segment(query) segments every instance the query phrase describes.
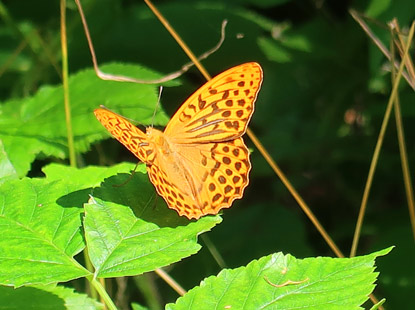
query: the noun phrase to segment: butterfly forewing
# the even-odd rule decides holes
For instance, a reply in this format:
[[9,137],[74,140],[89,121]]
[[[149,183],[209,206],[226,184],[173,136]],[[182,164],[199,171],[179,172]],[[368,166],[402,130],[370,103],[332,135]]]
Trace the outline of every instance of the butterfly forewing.
[[139,129],[121,116],[104,108],[100,108],[95,110],[94,111],[95,116],[108,131],[120,142],[137,157],[140,161],[144,162],[148,162],[152,160],[149,156],[154,155],[150,148],[146,135]]
[[251,62],[234,67],[218,75],[205,84],[189,97],[171,119],[165,130],[165,134],[171,137],[177,143],[190,143],[219,142],[237,138],[244,134],[250,119],[254,110],[254,104],[262,82],[262,70],[258,63]]

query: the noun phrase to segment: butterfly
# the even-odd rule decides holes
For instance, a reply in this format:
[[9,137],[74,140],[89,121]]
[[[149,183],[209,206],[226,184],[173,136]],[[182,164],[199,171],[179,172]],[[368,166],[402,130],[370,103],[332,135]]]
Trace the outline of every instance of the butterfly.
[[249,158],[249,151],[243,141],[242,136],[246,131],[254,110],[254,105],[263,80],[263,74],[260,64],[253,62],[249,62],[229,69],[219,74],[202,86],[187,99],[173,116],[163,131],[148,126],[145,133],[121,116],[104,108],[94,110],[95,116],[109,132],[141,161],[145,163],[149,177],[159,195],[163,197],[169,208],[176,210],[179,215],[196,219],[208,214],[216,214],[223,208],[229,208],[234,200],[242,197],[245,188],[248,184],[251,165]]

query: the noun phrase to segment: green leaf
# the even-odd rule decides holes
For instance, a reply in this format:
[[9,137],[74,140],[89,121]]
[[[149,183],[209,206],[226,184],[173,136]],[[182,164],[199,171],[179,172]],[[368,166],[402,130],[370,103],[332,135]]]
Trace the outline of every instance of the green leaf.
[[[48,181],[53,181],[57,180],[64,181],[71,186],[74,191],[58,201],[68,206],[68,202],[62,200],[76,201],[75,206],[82,207],[88,200],[90,195],[105,200],[132,207],[136,215],[144,220],[152,222],[162,226],[174,226],[187,224],[189,221],[183,217],[179,217],[175,211],[169,209],[162,198],[156,194],[154,186],[150,183],[144,163],[137,165],[130,163],[122,163],[109,167],[102,167],[90,166],[82,169],[78,169],[62,165],[52,164],[42,169],[46,176]],[[133,174],[129,173],[134,170]]]
[[136,217],[130,208],[95,198],[85,205],[85,217],[84,221],[85,233],[90,259],[95,268],[96,277],[115,277],[136,275],[168,265],[178,261],[197,252],[201,247],[197,242],[197,236],[203,232],[207,231],[221,221],[220,216],[206,216],[196,222],[189,222],[186,226],[168,227],[163,227]]
[[59,181],[49,182],[43,179],[24,179],[5,183],[0,186],[0,226],[3,236],[0,240],[0,284],[18,287],[22,285],[35,284],[45,284],[70,280],[85,276],[89,274],[73,257],[85,247],[80,230],[82,209],[70,205],[64,206],[57,203],[57,198],[68,194],[70,190],[69,185]]
[[391,4],[391,0],[371,0],[368,7],[366,10],[366,15],[369,16],[373,18],[377,17],[384,12],[389,8]]
[[148,310],[149,308],[143,306],[136,303],[132,303],[131,306],[133,310]]
[[[119,175],[106,179],[100,188],[95,188],[93,196],[85,207],[85,216],[84,220],[85,234],[90,258],[96,270],[96,277],[114,277],[140,274],[178,261],[197,252],[201,248],[197,241],[197,236],[203,232],[207,231],[221,221],[220,216],[207,216],[197,221],[190,221],[180,216],[174,211],[169,209],[163,199],[157,195],[146,174],[144,165],[139,165],[133,177],[129,179],[129,175]],[[127,184],[118,186],[127,180]]]
[[169,310],[186,309],[302,309],[306,310],[363,309],[359,306],[366,301],[373,290],[378,273],[374,272],[374,261],[376,257],[384,255],[390,252],[391,248],[360,257],[350,258],[333,258],[323,257],[300,259],[280,253],[273,254],[251,262],[247,266],[234,269],[223,270],[216,276],[212,276],[202,281],[201,285],[191,290],[174,304],[168,304],[165,308]]
[[[0,138],[3,142],[6,153],[19,175],[24,176],[30,167],[30,163],[41,154],[45,156],[54,156],[58,158],[67,158],[67,135],[63,102],[62,86],[45,86],[38,91],[35,96],[19,100],[10,100],[0,106]],[[109,135],[103,127],[95,118],[93,110],[101,104],[143,124],[151,123],[157,100],[157,85],[125,83],[110,81],[104,81],[98,78],[93,70],[89,69],[80,72],[70,77],[69,83],[72,117],[72,124],[76,148],[78,152],[83,152],[89,149],[90,144]],[[100,67],[105,72],[147,79],[152,79],[159,76],[152,72],[140,66],[115,64],[111,64]],[[156,124],[165,124],[169,118],[161,111],[154,120]]]
[[17,289],[14,289],[10,287],[0,287],[0,291],[1,309],[13,310],[14,309],[19,310],[23,309],[28,310],[47,310],[51,309],[58,310],[89,310],[102,309],[102,305],[87,296],[88,295],[75,293],[72,289],[59,286],[45,286],[25,287]]
[[4,149],[4,147],[2,142],[0,139],[0,184],[1,184],[9,180],[17,179],[18,178],[17,173],[15,169],[9,159]]
[[[131,163],[121,163],[110,167],[92,166],[81,168],[75,168],[68,166],[54,163],[47,166],[42,169],[46,176],[47,180],[51,181],[60,180],[64,180],[71,183],[76,190],[88,188],[91,188],[89,193],[92,193],[92,187],[99,186],[104,179],[112,176],[118,173],[129,173],[134,169],[136,165]],[[88,201],[88,196],[87,198],[83,203]],[[78,206],[82,208],[82,205]]]

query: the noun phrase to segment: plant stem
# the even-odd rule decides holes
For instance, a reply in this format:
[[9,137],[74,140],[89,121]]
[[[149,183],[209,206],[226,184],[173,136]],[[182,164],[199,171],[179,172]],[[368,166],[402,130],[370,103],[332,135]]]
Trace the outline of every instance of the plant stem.
[[71,113],[69,96],[68,73],[68,57],[67,48],[66,25],[66,0],[60,0],[61,20],[61,41],[62,63],[62,78],[64,99],[65,113],[67,132],[67,136],[69,155],[70,164],[73,168],[77,166],[75,152],[72,127],[71,120]]
[[96,290],[102,299],[109,310],[117,310],[117,308],[116,306],[104,288],[98,280],[95,277],[90,280],[90,281],[92,285]]

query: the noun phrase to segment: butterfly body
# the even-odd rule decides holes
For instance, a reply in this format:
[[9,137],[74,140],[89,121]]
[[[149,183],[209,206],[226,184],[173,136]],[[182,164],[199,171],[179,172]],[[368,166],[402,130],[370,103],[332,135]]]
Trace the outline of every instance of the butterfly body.
[[245,132],[254,109],[254,102],[262,82],[262,68],[256,63],[246,63],[230,69],[215,77],[190,96],[172,118],[163,132],[149,126],[145,133],[117,114],[103,108],[95,110],[96,117],[109,131],[137,157],[146,164],[149,177],[158,192],[165,200],[169,207],[190,219],[209,214],[217,214],[221,208],[229,208],[234,200],[242,197],[244,189],[249,184],[248,175],[251,168],[249,160],[249,152],[241,137]]
[[[156,150],[153,158],[146,161],[145,162],[151,174],[153,164],[158,169],[162,168],[166,175],[175,180],[175,186],[187,196],[190,196],[194,201],[198,201],[197,192],[195,182],[192,177],[193,174],[188,166],[184,158],[189,155],[189,146],[185,147],[171,142],[168,136],[156,129],[148,127],[146,131],[149,143],[154,145],[150,146],[150,147]],[[166,194],[164,189],[156,186],[157,191],[161,194]],[[195,159],[191,158],[189,162],[193,163]],[[163,180],[166,184],[167,180]]]

